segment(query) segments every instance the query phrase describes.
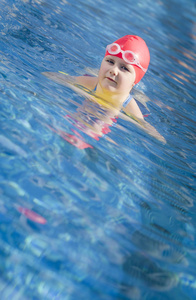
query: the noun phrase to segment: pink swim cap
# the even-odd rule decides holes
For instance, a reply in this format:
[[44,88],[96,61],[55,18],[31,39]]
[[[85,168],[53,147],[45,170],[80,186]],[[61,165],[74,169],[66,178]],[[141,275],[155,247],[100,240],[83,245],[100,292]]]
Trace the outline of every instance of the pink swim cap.
[[[150,55],[149,50],[144,40],[138,36],[132,35],[127,35],[115,41],[114,43],[116,43],[120,46],[121,50],[125,51],[128,50],[133,52],[136,56],[141,66],[146,69],[148,68],[150,60]],[[145,73],[140,67],[134,64],[131,64],[134,68],[136,76],[135,83],[136,84],[141,80]],[[116,56],[120,58],[122,58],[122,54],[121,52],[117,54],[110,54],[106,49],[106,53],[105,56],[110,55]]]

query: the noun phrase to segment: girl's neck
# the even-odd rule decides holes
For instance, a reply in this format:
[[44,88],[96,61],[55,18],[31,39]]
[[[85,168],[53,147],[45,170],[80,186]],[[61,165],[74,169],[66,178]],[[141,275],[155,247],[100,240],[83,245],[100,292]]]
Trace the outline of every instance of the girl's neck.
[[123,94],[113,93],[109,91],[104,91],[100,88],[97,86],[95,93],[96,96],[104,101],[109,104],[116,109],[121,109],[125,100],[126,100],[129,95],[130,94]]

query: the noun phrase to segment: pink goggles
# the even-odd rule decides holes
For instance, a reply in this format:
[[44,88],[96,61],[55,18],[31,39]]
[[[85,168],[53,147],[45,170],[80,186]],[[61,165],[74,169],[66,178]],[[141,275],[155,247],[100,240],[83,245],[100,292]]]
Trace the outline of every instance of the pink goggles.
[[118,55],[116,54],[122,53],[122,57],[125,62],[132,65],[136,65],[144,72],[148,71],[146,70],[148,69],[143,68],[139,62],[138,58],[137,57],[134,52],[133,52],[129,50],[123,51],[117,43],[112,43],[106,47],[106,51],[107,50],[109,54],[114,55]]

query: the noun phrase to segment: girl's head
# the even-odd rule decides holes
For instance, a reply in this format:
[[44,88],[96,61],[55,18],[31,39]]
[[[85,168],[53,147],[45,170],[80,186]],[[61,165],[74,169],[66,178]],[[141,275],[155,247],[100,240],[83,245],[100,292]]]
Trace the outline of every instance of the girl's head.
[[135,84],[137,84],[142,78],[146,72],[150,61],[150,55],[149,50],[144,40],[138,36],[132,35],[127,35],[123,37],[114,42],[114,43],[107,46],[105,56],[112,55],[112,56],[116,56],[122,59],[127,63],[133,66],[135,73],[136,77],[135,78]]

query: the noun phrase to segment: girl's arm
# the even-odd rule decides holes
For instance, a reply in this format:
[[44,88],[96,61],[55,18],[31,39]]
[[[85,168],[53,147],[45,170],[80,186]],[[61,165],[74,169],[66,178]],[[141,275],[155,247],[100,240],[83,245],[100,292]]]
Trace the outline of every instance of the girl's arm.
[[141,111],[135,100],[132,98],[131,100],[125,108],[123,108],[123,110],[126,114],[130,114],[136,116],[138,118],[143,120],[144,119]]
[[90,90],[93,90],[97,84],[98,80],[97,77],[87,76],[71,76],[63,73],[57,72],[43,72],[42,74],[47,77],[58,83],[66,86],[71,84],[72,85],[80,85]]

